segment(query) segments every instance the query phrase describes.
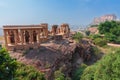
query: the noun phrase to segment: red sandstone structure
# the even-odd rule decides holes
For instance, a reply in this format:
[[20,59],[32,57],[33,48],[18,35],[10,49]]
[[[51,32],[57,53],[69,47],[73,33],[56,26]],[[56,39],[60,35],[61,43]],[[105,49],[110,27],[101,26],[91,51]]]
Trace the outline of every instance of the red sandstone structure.
[[[40,47],[40,43],[44,42],[48,40],[48,33],[49,35],[48,31],[49,33],[48,28],[48,24],[44,23],[46,24],[34,25],[9,25],[3,26],[4,35],[5,41],[5,45],[8,51],[9,50],[18,50],[22,49],[21,50],[23,49],[36,48]],[[67,24],[62,24],[59,28],[58,25],[53,25],[52,28],[50,35],[54,35],[52,36],[59,35],[69,35],[70,31],[69,25]]]
[[40,42],[46,41],[48,36],[48,24],[43,24],[39,25],[15,25],[3,26],[4,34],[5,41],[5,45],[8,50],[21,49],[26,49],[32,47],[30,48],[36,47],[36,48],[40,46]]
[[66,35],[69,36],[70,30],[69,25],[67,24],[63,24],[59,26],[57,25],[53,25],[52,27],[52,31],[51,32],[53,36],[58,35],[62,35],[62,36]]

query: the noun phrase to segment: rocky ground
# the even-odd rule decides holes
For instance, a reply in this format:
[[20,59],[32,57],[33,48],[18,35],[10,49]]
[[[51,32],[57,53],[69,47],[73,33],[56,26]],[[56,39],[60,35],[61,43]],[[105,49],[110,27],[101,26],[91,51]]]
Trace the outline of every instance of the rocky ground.
[[[15,58],[19,61],[23,63],[36,66],[40,65],[41,66],[37,68],[41,68],[44,67],[42,68],[46,67],[44,66],[49,67],[49,65],[53,64],[56,59],[61,55],[63,54],[62,49],[64,48],[65,50],[66,46],[67,44],[68,46],[68,41],[66,40],[62,40],[64,41],[53,41],[45,43],[42,43],[39,49],[36,49],[32,50],[34,49],[22,51],[17,51],[15,52],[11,51],[10,54],[13,58]],[[73,45],[76,43],[73,43],[69,45]]]
[[81,65],[79,64],[81,64],[86,61],[88,63],[86,64],[91,64],[95,62],[96,60],[96,59],[93,55],[93,51],[92,46],[87,40],[83,40],[80,44],[77,44],[74,40],[70,40],[66,38],[67,39],[59,40],[51,40],[45,43],[42,43],[39,49],[31,49],[22,51],[18,51],[20,50],[13,52],[15,51],[11,51],[9,52],[11,57],[16,58],[18,61],[27,65],[31,65],[38,69],[40,71],[45,73],[46,74],[46,78],[49,80],[54,80],[53,77],[54,79],[53,73],[54,75],[54,71],[59,70],[61,68],[63,68],[62,72],[66,75],[64,76],[71,77],[72,75],[74,74],[72,74],[75,69]]
[[79,65],[85,61],[92,62],[93,60],[93,62],[97,59],[92,58],[92,46],[86,41],[82,41],[82,43],[81,44],[77,44],[73,41],[70,41],[66,39],[62,40],[56,41],[53,40],[45,43],[42,43],[40,48],[38,49],[34,49],[34,50],[32,49],[24,51],[22,51],[10,52],[10,56],[17,59],[19,61],[27,65],[31,65],[35,67],[42,72],[43,72],[47,75],[46,76],[49,80],[53,80],[53,75],[54,71],[55,71],[62,67],[64,68],[63,71],[65,75],[69,77],[72,76],[72,71],[78,67]]

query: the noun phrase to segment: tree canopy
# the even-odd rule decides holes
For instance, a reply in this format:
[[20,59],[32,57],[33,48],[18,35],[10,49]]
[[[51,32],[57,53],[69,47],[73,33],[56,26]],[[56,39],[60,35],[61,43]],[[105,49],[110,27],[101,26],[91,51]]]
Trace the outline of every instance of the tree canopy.
[[99,33],[102,34],[104,34],[106,39],[110,42],[119,43],[120,43],[120,22],[112,21],[107,21],[105,22],[100,24],[98,30],[99,28]]
[[12,80],[15,74],[15,72],[17,68],[17,64],[16,60],[11,58],[8,53],[4,48],[0,47],[0,80]]

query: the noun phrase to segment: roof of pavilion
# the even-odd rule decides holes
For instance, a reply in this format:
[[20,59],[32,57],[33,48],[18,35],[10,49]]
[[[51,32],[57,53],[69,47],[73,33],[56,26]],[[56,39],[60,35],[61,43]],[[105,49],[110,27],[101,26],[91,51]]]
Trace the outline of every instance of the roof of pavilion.
[[3,26],[3,29],[33,29],[33,28],[35,29],[38,28],[36,29],[41,28],[45,28],[47,26],[41,25],[7,25]]

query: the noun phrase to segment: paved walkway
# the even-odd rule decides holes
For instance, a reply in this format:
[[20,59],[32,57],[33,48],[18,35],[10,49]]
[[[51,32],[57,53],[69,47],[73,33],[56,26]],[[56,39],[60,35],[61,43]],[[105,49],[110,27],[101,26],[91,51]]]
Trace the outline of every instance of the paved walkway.
[[119,44],[107,43],[107,45],[115,47],[120,47],[120,44]]

